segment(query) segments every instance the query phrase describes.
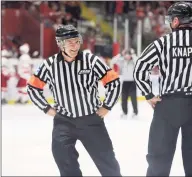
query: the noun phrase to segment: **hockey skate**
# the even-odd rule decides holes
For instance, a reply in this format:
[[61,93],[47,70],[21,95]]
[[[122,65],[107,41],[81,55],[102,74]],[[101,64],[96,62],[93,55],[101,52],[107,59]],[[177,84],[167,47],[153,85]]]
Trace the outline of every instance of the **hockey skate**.
[[134,119],[138,119],[138,114],[134,113],[133,112],[131,118]]
[[120,117],[121,117],[122,120],[127,120],[127,114],[122,113]]

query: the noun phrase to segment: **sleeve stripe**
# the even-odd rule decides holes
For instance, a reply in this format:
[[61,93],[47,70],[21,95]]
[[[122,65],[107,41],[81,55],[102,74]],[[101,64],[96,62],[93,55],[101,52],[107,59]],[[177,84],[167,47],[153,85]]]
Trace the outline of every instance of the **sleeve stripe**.
[[42,110],[46,107],[43,105],[42,104],[39,100],[40,99],[36,98],[36,95],[34,93],[33,89],[32,89],[28,87],[28,93],[31,99],[35,105],[36,105]]
[[45,73],[46,67],[43,67],[40,75],[40,78],[44,78],[45,76],[45,75],[46,71]]
[[152,67],[158,63],[158,57],[157,53],[158,50],[156,46],[152,43],[154,45],[150,45],[147,50],[146,49],[144,53],[143,51],[143,55],[137,60],[136,66],[135,64],[134,74],[134,78],[137,85],[142,92],[142,94],[146,95],[150,93],[151,93],[151,84],[149,78],[149,70],[153,68]]
[[106,72],[105,66],[98,60],[97,66],[95,66],[99,69],[97,70],[100,71],[102,75],[104,75],[102,74]]
[[105,105],[110,108],[114,106],[114,105],[117,101],[120,95],[121,86],[120,81],[118,78],[115,82],[110,83],[110,85],[108,85],[108,87],[107,92],[109,93],[106,97],[105,101],[104,102]]
[[[34,90],[35,94],[38,98],[42,98],[42,97],[39,92],[35,89]],[[46,105],[48,103],[43,99],[39,99],[39,102],[42,102],[40,103]]]

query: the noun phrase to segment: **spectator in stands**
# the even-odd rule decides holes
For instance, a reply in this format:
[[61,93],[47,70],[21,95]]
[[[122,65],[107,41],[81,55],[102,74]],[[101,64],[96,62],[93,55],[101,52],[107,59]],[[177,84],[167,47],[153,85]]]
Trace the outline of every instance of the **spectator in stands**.
[[65,11],[68,15],[67,14],[66,20],[67,22],[71,22],[73,25],[77,26],[77,21],[80,20],[81,16],[81,10],[79,2],[73,1],[67,1],[65,5]]
[[54,24],[53,25],[54,30],[56,31],[56,29],[63,23],[62,19],[63,21],[62,17],[60,17],[56,19],[56,23]]
[[114,12],[115,14],[115,9],[116,5],[115,1],[106,1],[105,5],[106,13],[106,19],[108,20],[112,20],[113,18]]
[[123,11],[124,2],[121,0],[117,0],[115,6],[116,6],[115,9],[115,13],[119,15],[122,15]]
[[83,40],[84,40],[83,44],[83,48],[85,49],[89,49],[93,54],[95,51],[95,46],[96,38],[95,36],[96,32],[94,28],[90,27],[88,27],[86,32],[85,33]]

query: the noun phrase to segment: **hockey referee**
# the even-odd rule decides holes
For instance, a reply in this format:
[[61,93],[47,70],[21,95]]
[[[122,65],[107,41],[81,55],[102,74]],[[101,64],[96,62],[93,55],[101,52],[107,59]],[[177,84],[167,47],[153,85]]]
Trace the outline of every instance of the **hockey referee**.
[[[188,2],[177,2],[168,8],[168,13],[165,19],[169,24],[172,29],[172,33],[166,35],[152,42],[143,52],[137,62],[134,71],[134,78],[138,87],[146,98],[148,102],[154,109],[153,119],[151,124],[149,136],[147,160],[148,164],[147,176],[169,176],[174,154],[176,149],[177,139],[180,128],[181,128],[182,140],[182,154],[184,169],[186,176],[192,176],[192,3]],[[158,65],[160,72],[160,96],[154,96],[151,89],[151,83],[149,79],[149,75],[152,68]]]
[[[28,93],[33,103],[47,114],[54,117],[54,124],[52,136],[52,152],[56,163],[59,169],[61,176],[82,176],[78,161],[78,157],[79,155],[75,147],[77,140],[80,140],[96,165],[102,176],[121,176],[120,172],[120,168],[115,156],[112,143],[105,126],[103,118],[118,100],[120,93],[120,80],[116,73],[111,69],[98,57],[91,53],[80,51],[80,47],[82,42],[82,37],[74,26],[70,25],[60,26],[56,31],[56,41],[61,51],[45,60],[36,72],[30,79],[28,83]],[[55,103],[54,107],[50,106],[43,95],[43,88],[47,83],[51,91],[52,91]],[[101,80],[106,90],[105,99],[102,103],[99,98],[98,87],[98,82]]]

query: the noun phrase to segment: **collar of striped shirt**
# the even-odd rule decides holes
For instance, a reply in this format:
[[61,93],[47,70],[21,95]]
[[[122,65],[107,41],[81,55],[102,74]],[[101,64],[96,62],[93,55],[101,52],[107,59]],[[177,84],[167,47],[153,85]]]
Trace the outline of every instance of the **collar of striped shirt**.
[[172,29],[172,31],[185,30],[192,30],[192,25],[191,27],[189,26],[185,27],[181,27],[174,29]]
[[[62,59],[64,62],[64,58],[62,54],[62,51],[60,51],[57,56],[57,62],[60,62]],[[79,51],[75,59],[76,60],[82,60],[83,56],[83,52],[81,51]],[[65,61],[67,62],[66,59]]]

